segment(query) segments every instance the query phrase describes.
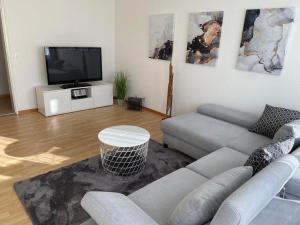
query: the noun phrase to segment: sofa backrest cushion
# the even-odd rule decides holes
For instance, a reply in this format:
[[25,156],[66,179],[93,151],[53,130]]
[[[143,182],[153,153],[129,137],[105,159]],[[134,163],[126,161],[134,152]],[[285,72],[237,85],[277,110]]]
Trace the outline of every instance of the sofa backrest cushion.
[[284,186],[294,174],[299,165],[299,161],[292,155],[288,155],[272,163],[252,178],[236,191],[225,200],[213,219],[210,225],[247,225],[262,211],[281,190]]
[[252,177],[253,172],[252,167],[238,167],[227,171],[209,180],[193,191],[184,198],[177,206],[173,212],[169,220],[168,225],[196,225],[203,224],[211,220],[224,200],[232,193]]
[[215,118],[221,120],[241,126],[247,128],[247,129],[254,125],[257,121],[259,117],[255,115],[237,110],[233,109],[223,106],[215,104],[205,104],[198,107],[197,112],[201,114]]

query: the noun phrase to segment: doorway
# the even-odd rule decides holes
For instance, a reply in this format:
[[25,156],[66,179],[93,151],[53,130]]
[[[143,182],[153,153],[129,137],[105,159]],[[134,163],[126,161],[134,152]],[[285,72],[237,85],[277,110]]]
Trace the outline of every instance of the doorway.
[[5,55],[2,41],[0,41],[0,116],[12,114],[14,113],[14,111],[11,98],[7,72],[6,67]]
[[12,91],[12,85],[9,72],[10,70],[8,62],[6,45],[5,30],[6,32],[5,27],[3,22],[4,18],[3,14],[4,14],[2,1],[0,1],[1,2],[0,9],[0,116],[10,115],[16,113],[14,105],[14,97]]

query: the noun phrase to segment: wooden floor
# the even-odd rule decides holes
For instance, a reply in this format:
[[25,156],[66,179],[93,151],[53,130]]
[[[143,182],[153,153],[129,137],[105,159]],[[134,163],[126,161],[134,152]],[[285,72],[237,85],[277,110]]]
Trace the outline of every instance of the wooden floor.
[[122,107],[116,106],[80,112],[48,118],[44,117],[38,113],[34,112],[19,116],[14,116],[0,117],[0,225],[31,225],[31,222],[18,199],[13,189],[13,184],[17,181],[26,179],[82,160],[98,154],[98,144],[97,135],[100,130],[109,126],[122,124],[140,126],[150,131],[152,138],[160,142],[162,141],[162,134],[160,130],[160,123],[162,116],[149,111],[139,112],[128,111]]

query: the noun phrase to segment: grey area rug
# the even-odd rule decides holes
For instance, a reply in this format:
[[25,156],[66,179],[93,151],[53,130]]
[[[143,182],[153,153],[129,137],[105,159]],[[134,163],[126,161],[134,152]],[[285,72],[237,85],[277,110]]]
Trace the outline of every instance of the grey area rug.
[[88,214],[80,207],[80,202],[85,193],[89,191],[96,191],[119,192],[127,195],[164,176],[193,162],[193,159],[181,153],[170,149],[166,149],[160,144],[152,140],[150,140],[146,167],[143,172],[137,175],[129,177],[118,177],[105,173],[101,165],[101,157],[97,156],[51,172],[23,181],[19,182],[14,185],[16,192],[32,221],[33,225],[78,225],[89,219]]

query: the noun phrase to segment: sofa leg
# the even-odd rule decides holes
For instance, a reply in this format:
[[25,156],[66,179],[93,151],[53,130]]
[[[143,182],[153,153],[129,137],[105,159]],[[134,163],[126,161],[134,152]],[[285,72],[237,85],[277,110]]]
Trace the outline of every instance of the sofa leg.
[[164,143],[163,146],[164,148],[168,148],[168,144]]

